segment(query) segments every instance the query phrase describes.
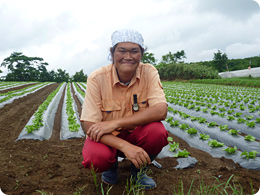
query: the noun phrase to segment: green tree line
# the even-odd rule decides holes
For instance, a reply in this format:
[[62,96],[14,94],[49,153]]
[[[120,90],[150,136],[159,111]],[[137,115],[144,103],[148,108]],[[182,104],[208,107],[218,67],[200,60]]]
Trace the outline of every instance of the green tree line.
[[256,67],[260,67],[260,55],[253,57],[241,59],[228,59],[227,53],[223,53],[219,50],[215,54],[214,52],[213,60],[209,61],[196,62],[188,63],[184,63],[184,59],[186,58],[185,50],[182,50],[175,53],[170,52],[162,57],[161,60],[158,64],[154,63],[157,61],[152,53],[146,52],[143,59],[143,62],[147,62],[153,64],[158,70],[160,76],[163,80],[186,79],[209,79],[220,78],[218,74],[219,72],[232,71],[237,70],[246,69],[250,66],[252,68]]
[[77,71],[71,78],[69,75],[70,74],[66,72],[66,70],[59,69],[56,71],[53,70],[49,71],[47,70],[46,66],[48,66],[48,62],[44,62],[43,58],[37,57],[29,57],[24,55],[20,52],[13,52],[9,57],[5,58],[1,64],[2,67],[6,67],[8,69],[8,73],[6,76],[4,80],[7,81],[26,81],[55,82],[59,83],[64,82],[72,82],[70,81],[79,82],[86,82],[87,78],[87,76],[81,69],[78,73]]
[[[212,67],[220,72],[231,71],[246,69],[250,66],[251,68],[260,67],[260,54],[259,56],[249,57],[242,59],[228,59],[228,57],[226,53],[222,53],[219,49],[217,53],[214,53],[214,57],[213,60],[209,61],[207,61],[197,62],[196,64]],[[194,63],[189,63],[192,64]]]
[[[160,76],[162,80],[186,79],[209,79],[220,78],[218,74],[219,72],[232,71],[237,70],[246,69],[250,66],[252,68],[256,67],[260,67],[260,55],[248,58],[240,59],[228,59],[227,53],[222,53],[219,49],[214,55],[212,61],[207,61],[187,63],[183,62],[186,58],[186,54],[184,50],[182,50],[175,53],[170,52],[167,54],[162,56],[159,64],[155,58],[153,53],[145,52],[142,61],[145,63],[149,63],[155,66],[158,70]],[[28,57],[24,55],[20,52],[13,52],[9,57],[5,58],[1,65],[2,67],[6,67],[8,69],[8,73],[5,78],[6,81],[39,81],[43,82],[47,81],[56,82],[68,82],[72,81],[79,82],[86,82],[87,76],[81,69],[78,73],[77,71],[71,78],[66,71],[61,69],[48,71],[46,67],[49,64],[42,59],[44,58],[36,57]]]

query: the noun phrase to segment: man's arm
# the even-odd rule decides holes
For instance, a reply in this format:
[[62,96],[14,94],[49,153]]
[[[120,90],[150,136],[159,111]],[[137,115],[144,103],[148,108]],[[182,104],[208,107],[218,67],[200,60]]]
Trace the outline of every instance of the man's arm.
[[96,123],[87,127],[86,126],[87,131],[87,135],[89,136],[91,140],[96,141],[98,142],[102,136],[106,134],[110,134],[115,130],[121,128],[133,129],[138,126],[147,124],[152,122],[164,120],[166,118],[167,114],[167,104],[163,103],[159,103],[154,106],[150,107],[149,107],[144,110],[138,112],[133,115],[109,121],[104,121]]
[[110,121],[105,121],[97,123],[89,122],[83,122],[86,130],[86,134],[90,137],[91,140],[95,141],[100,142],[109,146],[117,149],[123,152],[128,159],[132,161],[134,165],[138,168],[144,163],[150,163],[150,159],[147,153],[140,147],[134,145],[122,139],[111,134],[115,129],[120,128],[134,128],[134,127],[150,123],[156,121],[160,121],[165,119],[167,115],[167,104],[163,103],[159,103],[154,106],[138,112],[133,115],[118,119]]
[[[139,169],[142,165],[146,163],[150,164],[151,162],[149,156],[146,152],[145,150],[144,150],[140,147],[134,145],[122,139],[111,134],[106,134],[101,137],[100,142],[108,146],[112,147],[121,151],[125,154],[126,158],[127,158]],[[96,123],[86,121],[84,124],[85,129],[88,130],[91,126],[95,124]]]

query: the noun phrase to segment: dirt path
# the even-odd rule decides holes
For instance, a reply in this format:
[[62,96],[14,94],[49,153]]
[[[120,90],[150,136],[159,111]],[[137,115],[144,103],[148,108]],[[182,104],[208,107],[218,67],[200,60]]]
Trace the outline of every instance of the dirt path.
[[[54,130],[51,139],[46,141],[30,140],[23,140],[15,141],[24,126],[32,115],[49,94],[58,87],[58,84],[53,84],[34,93],[20,99],[15,100],[12,104],[6,106],[0,109],[0,187],[3,192],[7,194],[41,194],[35,190],[38,190],[59,195],[66,194],[66,195],[81,191],[81,194],[97,194],[93,176],[90,171],[86,169],[81,165],[82,159],[81,151],[84,143],[84,139],[59,140],[60,114],[63,98],[61,99],[55,120]],[[237,165],[231,160],[223,158],[213,158],[207,153],[188,146],[188,144],[177,137],[173,136],[175,142],[180,142],[180,148],[188,150],[198,161],[195,167],[182,170],[177,170],[173,167],[177,165],[176,158],[170,158],[156,159],[163,167],[163,170],[150,165],[151,171],[150,175],[157,182],[158,186],[155,190],[147,192],[146,194],[159,194],[161,195],[173,193],[181,178],[184,186],[184,193],[187,194],[191,182],[194,177],[193,186],[197,187],[202,180],[207,185],[217,183],[217,177],[221,183],[227,181],[230,176],[234,174],[232,181],[241,183],[244,188],[245,194],[251,191],[251,182],[256,189],[260,189],[260,172],[258,171],[244,169]],[[120,182],[111,189],[110,194],[126,194],[125,187],[130,176],[129,169],[130,162],[126,160],[119,163]],[[101,173],[96,173],[99,191],[101,181],[100,177]]]

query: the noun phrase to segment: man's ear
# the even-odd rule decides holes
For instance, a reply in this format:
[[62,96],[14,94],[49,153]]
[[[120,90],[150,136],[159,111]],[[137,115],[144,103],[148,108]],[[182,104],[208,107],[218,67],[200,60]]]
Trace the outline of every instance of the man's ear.
[[112,62],[114,62],[114,61],[113,58],[114,60],[113,47],[110,47],[110,55],[112,59]]

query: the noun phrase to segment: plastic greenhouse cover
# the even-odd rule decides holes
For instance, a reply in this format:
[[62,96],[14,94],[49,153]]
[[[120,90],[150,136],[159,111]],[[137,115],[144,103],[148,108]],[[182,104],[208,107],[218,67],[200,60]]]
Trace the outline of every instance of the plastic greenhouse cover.
[[[68,117],[66,112],[66,108],[67,92],[67,85],[65,91],[66,92],[64,98],[62,110],[61,126],[60,137],[61,140],[76,138],[86,137],[85,136],[85,134],[80,125],[79,130],[78,132],[72,132],[69,130]],[[78,125],[79,124],[81,124],[79,120],[79,115],[77,111],[77,107],[74,101],[73,102],[74,116],[76,117]],[[71,91],[70,92],[71,94]]]
[[82,97],[82,96],[77,90],[73,82],[72,84],[74,91],[75,94],[78,98],[81,103],[81,105],[82,105],[84,101],[84,97]]
[[223,72],[218,74],[222,77],[221,78],[241,77],[248,77],[250,75],[253,77],[260,77],[260,68],[251,68],[250,70],[248,69],[239,70],[235,71]]
[[224,157],[228,159],[232,159],[235,163],[239,163],[243,168],[249,169],[260,170],[260,160],[259,156],[254,159],[249,159],[251,158],[246,159],[245,157],[241,157],[241,153],[240,151],[236,151],[236,153],[230,154],[221,150],[227,148],[227,146],[219,147],[212,147],[208,145],[208,140],[206,141],[199,138],[198,134],[194,135],[190,135],[178,127],[171,127],[169,123],[163,121],[163,123],[165,127],[169,132],[185,141],[189,144],[189,146],[199,149],[206,152],[210,154],[211,156],[221,158],[219,157]]
[[[44,85],[41,87],[31,92],[26,93],[20,96],[15,96],[13,97],[8,100],[1,103],[0,104],[0,108],[4,107],[6,104],[10,104],[16,99],[18,99],[28,95],[32,93],[34,93],[39,90],[53,83],[49,83],[49,84]],[[33,87],[29,89],[35,88],[37,87]]]
[[209,135],[211,139],[215,139],[223,143],[228,146],[235,146],[239,149],[243,151],[249,151],[247,152],[254,150],[258,152],[257,156],[260,156],[260,153],[259,142],[256,141],[252,142],[245,140],[243,136],[239,135],[232,135],[228,134],[228,131],[221,131],[219,127],[208,127],[207,124],[203,123],[199,123],[198,121],[192,121],[189,119],[183,119],[177,114],[168,113],[168,116],[173,116],[174,118],[174,120],[179,120],[180,123],[184,123],[189,125],[190,128],[194,128],[200,133]]
[[[228,127],[236,130],[240,130],[242,132],[246,134],[249,134],[255,137],[260,140],[260,130],[259,132],[260,127],[260,123],[256,123],[255,127],[249,127],[244,123],[238,123],[236,120],[232,121],[227,120],[224,116],[224,118],[222,118],[216,115],[211,115],[210,113],[198,112],[194,111],[196,110],[188,109],[187,108],[181,106],[168,103],[169,106],[176,110],[184,112],[187,114],[192,115],[190,116],[201,117],[206,118],[208,122],[217,122],[218,125],[222,124],[223,125],[228,125]],[[252,119],[251,121],[253,121]]]
[[[59,90],[55,96],[50,103],[47,109],[43,114],[43,126],[38,130],[33,131],[33,132],[28,134],[25,128],[24,126],[24,128],[17,139],[17,140],[24,139],[46,140],[48,140],[51,136],[53,128],[55,116],[57,111],[60,100],[65,86],[65,83],[64,83]],[[34,118],[34,114],[30,119],[26,125],[31,125],[33,124],[32,121]],[[35,114],[37,112],[36,110]]]

